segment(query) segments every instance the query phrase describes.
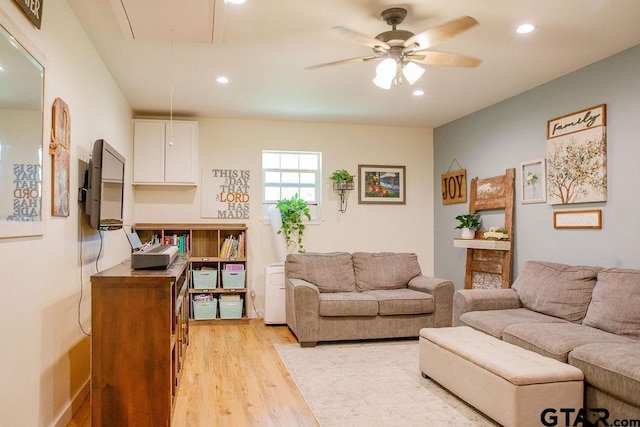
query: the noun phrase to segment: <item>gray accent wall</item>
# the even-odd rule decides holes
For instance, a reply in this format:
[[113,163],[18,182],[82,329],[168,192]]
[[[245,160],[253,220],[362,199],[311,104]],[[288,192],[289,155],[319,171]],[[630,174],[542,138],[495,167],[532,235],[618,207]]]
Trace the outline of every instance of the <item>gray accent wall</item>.
[[[605,267],[640,268],[640,45],[435,129],[434,134],[434,175],[435,195],[434,212],[435,276],[453,280],[458,290],[464,287],[466,249],[453,248],[453,238],[460,236],[454,216],[468,212],[468,204],[442,205],[440,175],[446,173],[454,159],[467,171],[467,188],[473,176],[483,178],[504,174],[507,168],[516,168],[516,182],[514,258],[514,281],[526,260],[542,260],[577,265],[599,265]],[[606,103],[607,125],[607,152],[608,198],[607,202],[553,206],[545,203],[521,204],[520,163],[546,157],[546,126],[547,120]],[[575,210],[580,209],[602,209],[602,230],[553,229],[553,210]],[[482,216],[485,227],[502,225],[503,216],[495,211]],[[455,163],[451,170],[459,169]]]

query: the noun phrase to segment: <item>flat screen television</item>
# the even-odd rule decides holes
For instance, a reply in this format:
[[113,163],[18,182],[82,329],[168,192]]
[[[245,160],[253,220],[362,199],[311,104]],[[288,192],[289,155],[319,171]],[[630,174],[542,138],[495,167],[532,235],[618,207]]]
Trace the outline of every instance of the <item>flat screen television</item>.
[[114,230],[121,229],[123,225],[124,182],[125,158],[103,139],[99,139],[94,142],[89,167],[85,176],[85,211],[90,226],[95,229],[106,230]]

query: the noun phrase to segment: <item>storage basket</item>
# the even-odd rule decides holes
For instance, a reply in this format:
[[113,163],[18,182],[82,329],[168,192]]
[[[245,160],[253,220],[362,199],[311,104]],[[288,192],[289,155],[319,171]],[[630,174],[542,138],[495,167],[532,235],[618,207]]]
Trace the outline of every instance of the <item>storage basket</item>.
[[193,285],[194,289],[215,289],[217,284],[217,270],[213,269],[205,269],[201,270],[192,270],[193,278]]
[[238,319],[242,318],[242,300],[238,301],[220,301],[220,319]]
[[245,287],[245,277],[246,271],[244,270],[233,271],[229,270],[222,270],[222,287],[225,289],[241,289]]
[[211,319],[215,319],[217,314],[217,304],[218,302],[216,298],[214,298],[212,294],[194,294],[193,299],[193,307],[194,319],[199,320]]

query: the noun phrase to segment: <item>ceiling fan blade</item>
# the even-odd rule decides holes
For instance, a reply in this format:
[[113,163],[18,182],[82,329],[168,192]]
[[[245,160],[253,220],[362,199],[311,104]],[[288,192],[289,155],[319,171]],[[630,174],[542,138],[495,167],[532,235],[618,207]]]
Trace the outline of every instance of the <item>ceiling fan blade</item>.
[[342,26],[332,27],[336,30],[360,43],[370,47],[373,49],[380,49],[389,50],[390,46],[387,43],[372,37],[357,32]]
[[308,70],[320,68],[328,66],[343,64],[354,62],[364,62],[380,58],[381,56],[372,55],[370,56],[359,57],[353,58],[340,60],[316,65],[307,67],[304,68]]
[[463,32],[478,24],[478,22],[473,18],[468,16],[464,16],[435,27],[433,27],[421,33],[419,33],[411,37],[404,42],[404,52],[409,53],[426,49],[443,42]]
[[477,67],[482,61],[481,59],[454,53],[431,51],[424,51],[420,52],[414,53],[405,56],[408,60],[421,64],[430,65],[447,66],[466,67],[470,68]]

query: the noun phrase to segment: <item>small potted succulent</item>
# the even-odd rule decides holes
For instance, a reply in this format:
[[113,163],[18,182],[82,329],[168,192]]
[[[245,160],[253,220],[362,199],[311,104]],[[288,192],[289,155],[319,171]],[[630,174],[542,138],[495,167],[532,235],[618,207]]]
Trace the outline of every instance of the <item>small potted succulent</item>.
[[345,169],[340,169],[335,171],[334,171],[330,178],[333,182],[333,189],[337,191],[340,190],[354,190],[354,175],[352,175]]
[[472,214],[464,214],[456,216],[455,219],[459,221],[459,225],[454,228],[461,230],[461,239],[474,239],[476,230],[480,227],[480,218],[479,214],[474,213]]

